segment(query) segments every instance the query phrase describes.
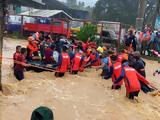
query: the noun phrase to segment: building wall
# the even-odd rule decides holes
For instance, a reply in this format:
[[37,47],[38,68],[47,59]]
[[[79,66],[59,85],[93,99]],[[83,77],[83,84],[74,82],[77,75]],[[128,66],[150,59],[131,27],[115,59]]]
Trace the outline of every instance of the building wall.
[[7,9],[10,15],[16,15],[26,11],[30,11],[28,10],[33,9],[31,7],[19,6],[11,4],[9,4]]
[[43,5],[45,5],[45,2],[44,4],[42,0],[31,0],[33,1]]
[[14,5],[13,4],[9,4],[7,8],[7,9],[10,15],[11,14],[15,14]]

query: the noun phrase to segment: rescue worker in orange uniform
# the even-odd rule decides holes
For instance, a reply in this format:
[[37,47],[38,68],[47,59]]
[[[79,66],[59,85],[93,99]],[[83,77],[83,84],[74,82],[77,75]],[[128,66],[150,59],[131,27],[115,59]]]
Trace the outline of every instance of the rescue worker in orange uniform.
[[[112,55],[111,58],[112,64],[111,68],[112,82],[114,83],[116,79],[117,81],[117,78],[119,78],[121,74],[122,69],[122,65],[121,62],[117,61],[118,59],[119,58],[115,55]],[[123,81],[122,80],[114,86],[112,86],[112,89],[120,89],[123,84]]]
[[135,69],[128,66],[128,61],[124,60],[122,62],[122,69],[120,77],[116,79],[113,86],[117,85],[123,78],[124,80],[124,81],[126,89],[126,96],[130,99],[134,99],[134,97],[138,97],[139,93],[141,89],[141,86],[139,80],[143,82],[148,85],[151,85],[146,79],[137,72],[136,71]]
[[90,58],[91,57],[88,57],[86,52],[85,51],[82,55],[82,59],[83,61],[81,63],[79,70],[81,72],[83,72]]
[[100,64],[100,57],[98,52],[97,52],[93,47],[92,52],[90,55],[90,62],[91,66],[99,66]]
[[108,51],[104,51],[101,56],[101,65],[96,68],[97,72],[99,69],[102,69],[102,74],[101,72],[102,79],[109,79],[111,76],[110,71],[110,67],[111,63],[110,65],[110,59]]
[[78,74],[79,69],[82,61],[83,61],[82,58],[82,53],[84,52],[80,51],[76,53],[72,61],[71,70],[71,74]]
[[37,32],[32,35],[32,37],[33,37],[35,41],[40,42],[38,41],[43,41],[44,39],[44,32],[42,31],[38,32]]
[[25,60],[26,56],[26,51],[27,53],[26,48],[22,48],[21,51],[21,52],[17,57],[16,62],[17,62],[14,67],[14,74],[17,80],[19,80],[19,81],[24,79],[24,69],[27,65],[26,62],[26,58]]
[[121,62],[124,60],[128,60],[128,55],[126,50],[124,50],[126,49],[122,50],[121,54],[118,55],[118,60],[116,61]]
[[33,60],[33,56],[38,56],[38,50],[39,50],[37,45],[34,41],[33,38],[29,37],[28,40],[29,42],[27,46],[27,60],[29,61]]
[[70,65],[70,58],[67,52],[67,48],[68,47],[64,46],[63,45],[62,52],[59,56],[57,64],[56,64],[52,67],[58,67],[56,72],[55,75],[57,77],[62,77],[66,74],[64,73],[67,72]]
[[16,51],[13,56],[14,65],[13,68],[16,66],[16,62],[18,57],[21,53],[21,46],[16,46]]

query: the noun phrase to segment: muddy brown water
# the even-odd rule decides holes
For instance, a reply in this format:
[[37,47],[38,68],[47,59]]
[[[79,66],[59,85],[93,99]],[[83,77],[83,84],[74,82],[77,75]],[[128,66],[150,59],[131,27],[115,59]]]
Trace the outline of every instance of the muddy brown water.
[[[3,59],[3,68],[2,66],[3,74],[2,78],[4,94],[0,93],[0,120],[30,120],[31,112],[36,108],[40,106],[46,106],[52,109],[54,113],[55,120],[160,120],[160,96],[155,96],[147,95],[141,92],[138,101],[132,101],[128,100],[125,96],[125,87],[123,86],[121,90],[117,91],[110,89],[112,84],[111,80],[103,80],[99,77],[100,71],[98,72],[93,69],[87,69],[84,73],[74,76],[67,73],[64,78],[55,78],[53,72],[45,72],[41,73],[29,72],[25,72],[25,80],[19,82],[14,78],[12,68],[12,60]],[[26,46],[27,42],[23,40],[18,40],[7,38],[4,39],[6,40],[5,44],[7,44],[3,51],[3,58],[12,57],[16,45],[21,45]],[[152,75],[155,69],[157,69],[160,65],[156,62],[145,60],[147,63],[146,72],[147,70],[147,78],[155,84],[160,88],[160,80],[159,76],[153,77]]]

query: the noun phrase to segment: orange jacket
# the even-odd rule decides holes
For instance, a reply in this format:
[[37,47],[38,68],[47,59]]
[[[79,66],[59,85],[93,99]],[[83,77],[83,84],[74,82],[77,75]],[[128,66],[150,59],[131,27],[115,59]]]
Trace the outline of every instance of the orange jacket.
[[80,66],[82,56],[80,55],[82,54],[77,53],[73,59],[72,65],[72,69],[71,67],[72,71],[78,71]]
[[140,83],[138,79],[136,70],[130,67],[124,67],[125,73],[124,81],[125,83],[127,93],[136,92],[136,91],[140,91],[141,88]]
[[84,71],[85,67],[85,66],[89,60],[91,58],[87,57],[89,58],[85,57],[80,66],[79,71],[82,72]]
[[31,55],[35,52],[39,52],[37,51],[39,50],[37,44],[34,43],[34,44],[29,43],[27,47],[30,51],[29,56],[33,56]]
[[57,68],[57,72],[63,73],[67,72],[68,68],[70,64],[70,58],[68,54],[69,53],[62,53],[62,62],[58,69]]
[[149,31],[147,31],[146,34],[146,36],[144,36],[144,32],[142,36],[142,41],[150,41],[151,40],[151,36]]
[[[120,62],[115,62],[117,63],[113,64],[113,69],[112,80],[113,84],[117,78],[118,79],[120,77],[122,69],[122,66]],[[117,85],[121,86],[123,83],[123,81],[120,81]]]
[[[96,60],[93,64],[92,62],[92,66],[99,66],[101,61],[100,62],[100,58],[97,59],[99,60]],[[91,61],[92,61],[96,59],[96,54],[92,54],[94,53],[90,54],[90,57]]]

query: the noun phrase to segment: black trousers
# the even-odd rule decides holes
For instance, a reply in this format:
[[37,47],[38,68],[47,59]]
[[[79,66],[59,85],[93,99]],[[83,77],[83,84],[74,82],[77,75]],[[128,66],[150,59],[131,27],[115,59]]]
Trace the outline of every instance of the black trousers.
[[115,85],[112,85],[112,89],[116,89],[115,90],[121,89],[121,86],[117,85],[113,86]]
[[73,76],[74,75],[77,75],[78,74],[78,70],[76,71],[72,71]]
[[144,93],[153,92],[154,90],[155,89],[151,88],[146,84],[140,81],[141,89]]
[[66,74],[65,73],[55,72],[55,76],[58,77],[62,77]]
[[137,92],[133,92],[129,93],[128,98],[133,100],[135,98],[133,97],[138,97],[140,91],[135,91]]
[[18,71],[14,70],[14,75],[16,78],[16,79],[20,81],[24,79],[24,73],[22,69],[22,71]]

